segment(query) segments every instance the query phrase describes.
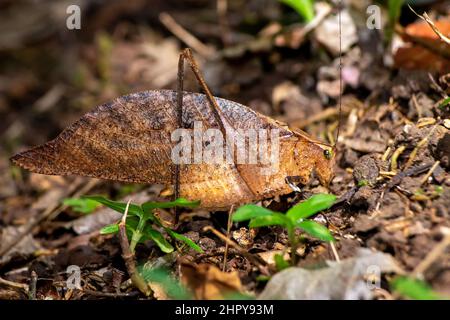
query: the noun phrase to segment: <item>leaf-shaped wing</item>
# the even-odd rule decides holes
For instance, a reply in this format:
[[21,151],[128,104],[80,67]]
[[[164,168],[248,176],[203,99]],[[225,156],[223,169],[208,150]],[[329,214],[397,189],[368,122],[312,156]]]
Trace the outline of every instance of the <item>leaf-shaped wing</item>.
[[[171,141],[171,134],[177,128],[176,101],[176,92],[169,90],[156,90],[132,94],[120,97],[109,103],[100,105],[67,128],[55,139],[47,143],[16,155],[11,159],[14,163],[33,172],[54,175],[77,175],[128,182],[174,184],[174,164],[171,158],[172,147],[176,144]],[[238,165],[234,163],[212,164],[200,163],[181,165],[181,196],[193,200],[202,199],[202,207],[225,207],[230,203],[241,203],[255,200],[255,190],[260,190],[261,184],[265,184],[268,178],[256,179],[255,172],[244,174],[249,165]],[[220,108],[222,121],[226,130],[247,129],[280,129],[280,137],[291,137],[292,133],[276,121],[261,115],[243,105],[223,99],[215,98]],[[205,95],[201,94],[184,92],[183,101],[183,125],[191,131],[195,121],[201,121],[204,130],[212,128],[220,128],[214,117]]]

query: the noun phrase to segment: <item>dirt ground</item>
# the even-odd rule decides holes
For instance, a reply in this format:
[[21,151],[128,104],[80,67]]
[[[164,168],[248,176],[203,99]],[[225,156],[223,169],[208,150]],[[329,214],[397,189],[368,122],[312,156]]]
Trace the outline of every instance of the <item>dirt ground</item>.
[[[450,46],[441,41],[428,25],[404,7],[391,43],[387,39],[388,26],[371,30],[366,25],[368,1],[345,1],[342,32],[342,84],[339,78],[339,43],[332,40],[338,29],[331,18],[338,10],[332,8],[323,22],[305,35],[305,24],[294,10],[274,0],[254,1],[217,1],[229,4],[226,13],[216,9],[216,1],[197,0],[181,1],[118,0],[104,6],[103,1],[83,1],[81,30],[69,30],[65,27],[66,1],[46,1],[39,5],[31,5],[31,0],[1,2],[0,9],[0,56],[0,293],[0,299],[28,299],[28,284],[36,283],[36,299],[136,299],[145,297],[130,284],[117,235],[99,235],[100,228],[121,218],[108,209],[102,207],[90,214],[82,214],[63,204],[62,200],[88,194],[102,194],[111,199],[124,200],[132,199],[134,203],[164,199],[161,194],[164,186],[138,185],[76,177],[47,176],[29,173],[12,165],[9,158],[16,153],[52,139],[66,127],[92,108],[127,93],[162,88],[175,89],[179,53],[183,47],[191,46],[214,95],[244,104],[261,113],[305,131],[324,142],[334,144],[339,122],[340,129],[334,178],[328,191],[316,181],[301,187],[302,192],[262,201],[262,205],[281,212],[316,193],[331,192],[340,198],[332,208],[315,216],[314,220],[327,226],[337,241],[335,245],[340,259],[353,258],[358,248],[367,248],[390,254],[406,274],[422,271],[424,280],[438,293],[450,296],[450,262],[448,249],[436,250],[449,234],[450,222],[450,103],[444,103],[450,94]],[[182,209],[177,223],[173,211],[158,211],[160,219],[198,244],[205,253],[182,249],[166,255],[153,243],[140,244],[136,250],[138,263],[163,264],[178,278],[181,261],[214,266],[229,273],[237,272],[241,291],[254,296],[260,294],[266,285],[260,276],[266,276],[256,264],[234,247],[226,248],[224,240],[203,228],[208,225],[227,235],[228,213]],[[245,222],[231,225],[229,237],[245,251],[270,263],[274,253],[289,247],[286,231],[278,227],[249,230]],[[306,236],[297,251],[301,267],[314,268],[337,258],[330,245]],[[420,12],[426,10],[444,34],[450,34],[450,4],[445,1],[429,1],[429,5],[413,7]],[[82,290],[66,289],[67,266],[81,266]],[[196,92],[200,90],[192,74],[187,71],[185,90]],[[401,298],[392,292],[383,277],[383,291],[376,298]],[[155,285],[153,299],[163,299],[166,295]],[[438,252],[429,264],[429,252]],[[177,30],[184,28],[195,40]],[[342,85],[342,109],[338,112]]]

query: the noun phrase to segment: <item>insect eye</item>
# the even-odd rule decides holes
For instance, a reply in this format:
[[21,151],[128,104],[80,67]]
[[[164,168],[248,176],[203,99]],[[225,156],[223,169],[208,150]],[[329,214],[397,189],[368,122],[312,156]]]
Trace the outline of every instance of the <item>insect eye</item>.
[[324,157],[329,160],[330,159],[332,158],[332,152],[330,150],[326,149],[322,152],[324,153]]

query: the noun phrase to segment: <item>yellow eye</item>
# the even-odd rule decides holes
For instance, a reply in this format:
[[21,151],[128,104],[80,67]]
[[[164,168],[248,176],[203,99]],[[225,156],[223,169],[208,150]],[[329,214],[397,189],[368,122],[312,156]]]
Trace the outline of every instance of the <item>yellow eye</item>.
[[332,158],[332,151],[331,151],[327,149],[326,148],[323,152],[325,158],[329,160]]

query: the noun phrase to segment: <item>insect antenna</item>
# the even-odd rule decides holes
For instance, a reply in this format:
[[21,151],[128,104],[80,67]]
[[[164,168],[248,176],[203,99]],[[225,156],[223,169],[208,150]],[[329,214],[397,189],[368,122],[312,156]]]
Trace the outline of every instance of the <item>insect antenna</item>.
[[339,87],[338,110],[338,123],[336,137],[333,147],[333,152],[336,153],[338,140],[339,138],[341,125],[342,103],[343,88],[342,69],[342,33],[341,16],[342,4],[342,0],[339,0],[338,9],[338,17],[339,39]]

